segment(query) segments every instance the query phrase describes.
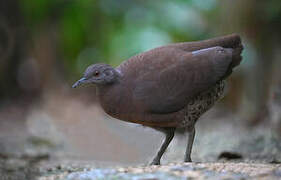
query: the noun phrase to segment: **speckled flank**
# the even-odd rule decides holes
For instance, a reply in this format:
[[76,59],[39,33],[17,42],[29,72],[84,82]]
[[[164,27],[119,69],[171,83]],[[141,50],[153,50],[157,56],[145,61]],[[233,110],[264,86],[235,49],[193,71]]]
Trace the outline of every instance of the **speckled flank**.
[[193,99],[189,102],[185,109],[185,115],[184,119],[181,123],[180,126],[182,127],[193,128],[193,127],[197,120],[202,114],[208,110],[213,106],[215,102],[222,98],[224,93],[225,81],[223,80],[224,81],[219,81],[214,87],[207,91],[200,94]]

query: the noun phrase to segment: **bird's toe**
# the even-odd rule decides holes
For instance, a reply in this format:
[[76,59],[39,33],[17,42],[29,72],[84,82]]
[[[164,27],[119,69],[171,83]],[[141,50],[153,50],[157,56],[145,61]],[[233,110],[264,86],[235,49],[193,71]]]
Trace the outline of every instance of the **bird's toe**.
[[188,158],[183,161],[185,162],[192,162],[191,158]]
[[160,160],[154,160],[149,164],[152,165],[160,165]]

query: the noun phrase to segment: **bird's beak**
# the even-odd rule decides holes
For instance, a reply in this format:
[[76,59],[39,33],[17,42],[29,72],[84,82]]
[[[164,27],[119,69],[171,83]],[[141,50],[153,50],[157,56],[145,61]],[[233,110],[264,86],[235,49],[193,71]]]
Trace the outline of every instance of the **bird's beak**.
[[79,86],[84,83],[85,83],[86,79],[84,76],[83,78],[82,78],[75,83],[73,84],[72,88],[75,88]]

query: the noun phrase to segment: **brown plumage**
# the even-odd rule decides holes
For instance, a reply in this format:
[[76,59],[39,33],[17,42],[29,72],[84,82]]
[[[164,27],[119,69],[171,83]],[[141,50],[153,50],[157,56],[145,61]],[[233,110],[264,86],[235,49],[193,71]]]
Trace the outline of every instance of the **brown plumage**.
[[77,86],[84,83],[92,83],[97,85],[98,95],[101,105],[105,112],[111,116],[121,120],[140,124],[154,128],[164,132],[166,136],[165,140],[151,164],[160,164],[160,159],[162,155],[172,139],[176,128],[185,128],[189,132],[188,145],[185,157],[185,161],[191,161],[190,155],[195,133],[194,125],[200,115],[209,109],[223,94],[224,81],[231,73],[233,68],[238,65],[242,59],[240,55],[243,49],[239,35],[234,34],[203,41],[178,43],[156,48],[146,52],[134,56],[115,68],[105,64],[96,64],[89,66],[85,72],[84,77],[75,83],[73,87]]

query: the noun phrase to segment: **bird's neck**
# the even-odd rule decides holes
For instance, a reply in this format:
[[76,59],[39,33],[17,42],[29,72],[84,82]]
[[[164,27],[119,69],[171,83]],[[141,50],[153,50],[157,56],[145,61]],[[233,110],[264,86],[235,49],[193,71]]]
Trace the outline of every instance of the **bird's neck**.
[[118,82],[110,84],[102,85],[97,86],[97,93],[101,107],[103,108],[106,113],[116,118],[118,118],[119,117],[115,117],[120,113],[120,108],[122,104],[123,91],[122,87],[119,82]]

